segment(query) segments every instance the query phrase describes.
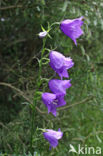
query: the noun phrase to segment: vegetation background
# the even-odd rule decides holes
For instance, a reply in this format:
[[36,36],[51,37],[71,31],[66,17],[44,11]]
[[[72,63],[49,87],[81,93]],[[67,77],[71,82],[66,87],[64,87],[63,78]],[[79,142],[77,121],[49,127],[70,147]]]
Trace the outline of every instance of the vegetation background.
[[[41,112],[36,111],[35,122],[35,126],[42,128],[46,128],[58,130],[59,126],[64,133],[63,138],[56,149],[49,151],[49,143],[43,138],[42,134],[35,134],[34,141],[34,148],[35,156],[74,156],[78,154],[69,153],[69,144],[73,144],[76,149],[78,144],[96,147],[101,147],[103,154],[103,0],[37,0],[0,0],[0,152],[4,155],[30,156],[29,148],[30,142],[30,116],[29,101],[32,101],[35,90],[35,81],[37,77],[38,69],[38,65],[37,58],[40,58],[40,53],[42,46],[42,40],[38,38],[37,34],[41,31],[41,24],[46,30],[49,22],[50,25],[55,22],[59,22],[65,19],[73,19],[82,16],[86,17],[83,26],[84,35],[77,40],[78,46],[76,47],[72,41],[59,30],[59,28],[54,26],[50,34],[52,38],[47,40],[46,47],[50,49],[56,48],[56,50],[62,52],[65,56],[69,56],[75,61],[75,66],[69,70],[70,75],[70,79],[72,79],[72,87],[68,89],[66,99],[68,108],[64,110],[59,111],[57,119],[51,115],[41,113],[47,111],[40,99],[37,104]],[[49,78],[53,75],[53,71],[48,65],[43,67],[42,77]],[[48,87],[46,83],[42,83],[41,90],[47,91]]]

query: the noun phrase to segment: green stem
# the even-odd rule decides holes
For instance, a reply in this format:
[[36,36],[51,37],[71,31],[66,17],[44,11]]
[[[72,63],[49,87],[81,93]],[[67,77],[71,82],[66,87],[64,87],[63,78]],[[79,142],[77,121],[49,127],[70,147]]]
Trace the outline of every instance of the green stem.
[[45,50],[46,37],[45,39],[44,37],[43,42],[43,47],[41,53],[41,57],[39,65],[39,69],[38,80],[37,84],[38,88],[40,87],[41,83],[41,77],[40,79],[41,75],[42,69],[42,64],[43,58],[42,60]]
[[34,151],[33,153],[33,142],[34,128],[34,119],[35,111],[35,107],[33,110],[34,105],[32,105],[31,108],[31,131],[30,144],[30,151],[33,156]]
[[52,24],[51,23],[51,27],[54,25],[60,25],[60,22],[56,22]]
[[30,145],[30,151],[33,156],[34,151],[33,146],[33,137],[36,131],[35,122],[35,115],[36,109],[35,109],[37,101],[37,95],[38,97],[37,92],[41,84],[41,79],[42,65],[42,60],[45,50],[46,37],[45,39],[44,37],[43,42],[43,47],[41,53],[41,58],[39,64],[39,72],[38,76],[37,85],[34,96],[33,104],[31,104],[31,130]]

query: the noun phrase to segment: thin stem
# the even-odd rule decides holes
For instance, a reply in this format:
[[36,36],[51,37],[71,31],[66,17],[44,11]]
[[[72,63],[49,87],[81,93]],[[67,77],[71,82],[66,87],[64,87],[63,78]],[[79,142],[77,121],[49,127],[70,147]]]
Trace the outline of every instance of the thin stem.
[[22,8],[24,6],[20,5],[10,5],[12,6],[0,7],[0,10],[5,10],[9,9]]
[[42,60],[45,51],[45,47],[46,39],[45,37],[43,40],[43,47],[41,53],[41,58],[39,64],[39,71],[37,83],[37,86],[34,96],[33,104],[31,106],[32,110],[31,108],[31,131],[30,146],[30,151],[33,156],[34,149],[33,151],[33,137],[35,134],[36,130],[35,121],[35,115],[36,111],[35,107],[36,109],[37,97],[37,92],[41,84],[41,78],[42,66],[42,62],[43,58]]
[[34,124],[35,112],[35,111],[36,99],[34,103],[33,101],[33,106],[31,110],[31,131],[30,144],[30,151],[33,156],[33,138],[34,134],[35,130],[34,132],[35,124],[34,126],[35,122]]
[[[29,104],[32,104],[32,99],[28,98],[26,94],[22,91],[19,89],[8,83],[2,82],[0,82],[0,85],[9,87],[10,88],[14,90],[27,101],[28,101]],[[46,114],[46,112],[42,112],[37,106],[35,107],[37,111],[41,114]]]
[[66,110],[77,105],[81,104],[93,99],[95,97],[91,95],[91,96],[88,97],[79,102],[66,106],[62,107],[63,108],[58,108],[59,111]]
[[41,82],[40,84],[41,78],[40,79],[41,75],[42,69],[42,64],[43,58],[42,60],[45,50],[46,37],[45,39],[44,37],[43,42],[43,47],[41,53],[41,57],[39,65],[39,69],[38,80],[37,85],[39,89]]
[[54,25],[60,25],[60,22],[56,22],[52,24],[51,23],[51,27]]

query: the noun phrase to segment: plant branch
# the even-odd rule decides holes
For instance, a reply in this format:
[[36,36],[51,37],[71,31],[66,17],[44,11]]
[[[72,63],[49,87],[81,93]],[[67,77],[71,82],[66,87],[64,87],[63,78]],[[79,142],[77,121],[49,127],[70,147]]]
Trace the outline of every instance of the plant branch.
[[[31,104],[32,104],[32,100],[31,100],[26,96],[24,92],[17,88],[8,83],[2,82],[0,82],[0,85],[9,87],[10,88],[16,91],[16,93],[17,91],[20,96],[21,96],[27,101]],[[42,112],[36,105],[36,110],[41,114],[48,114],[46,112]]]
[[12,6],[0,7],[0,10],[5,10],[18,8],[22,8],[24,6],[20,5],[10,5]]
[[96,131],[95,133],[91,132],[90,134],[89,132],[89,135],[85,137],[84,142],[85,143],[88,138],[95,135],[102,134],[103,134],[103,131]]
[[84,103],[93,99],[95,97],[91,95],[91,96],[88,97],[79,102],[73,104],[60,108],[58,108],[59,111],[68,109],[77,105]]
[[[15,87],[8,83],[0,82],[0,85],[6,86],[14,90],[19,93],[20,97],[21,96],[27,101],[32,104],[32,100],[29,99],[24,93],[25,92],[23,92],[19,89]],[[79,102],[77,102],[73,104],[60,108],[58,108],[58,111],[60,111],[68,109],[77,105],[82,104],[91,100],[95,97],[91,95],[91,96],[88,97]],[[42,112],[36,105],[36,110],[41,114],[48,114],[46,112]]]

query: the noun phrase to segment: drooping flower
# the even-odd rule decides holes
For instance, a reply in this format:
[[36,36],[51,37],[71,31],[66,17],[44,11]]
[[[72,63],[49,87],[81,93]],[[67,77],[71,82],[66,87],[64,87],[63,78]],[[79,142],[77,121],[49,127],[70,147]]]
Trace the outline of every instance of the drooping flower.
[[61,80],[63,76],[64,77],[68,78],[69,76],[67,70],[67,69],[71,68],[74,64],[74,63],[70,57],[66,57],[60,53],[56,51],[51,51],[49,56],[50,60],[50,66],[54,69],[52,70],[56,71],[61,78]]
[[72,19],[67,19],[61,22],[60,27],[61,31],[66,35],[72,39],[74,42],[76,46],[77,44],[76,39],[80,37],[83,33],[82,28],[81,30],[81,26],[82,26],[84,22],[82,21],[83,17],[84,16],[81,17],[76,19],[70,20]]
[[57,95],[58,95],[58,96],[62,94],[62,95],[66,95],[66,89],[71,87],[71,83],[69,82],[72,80],[61,80],[53,79],[49,81],[49,87],[52,92]]
[[42,31],[44,32],[41,32],[37,35],[41,38],[43,38],[47,35],[47,31]]
[[51,113],[55,116],[56,116],[56,108],[60,107],[65,105],[66,103],[64,99],[64,95],[60,94],[62,95],[59,96],[55,94],[51,93],[44,92],[46,93],[42,93],[42,100],[45,105],[48,109],[48,113],[52,112]]
[[50,150],[53,146],[54,149],[58,144],[58,140],[62,138],[63,134],[63,131],[62,133],[59,127],[58,131],[55,131],[51,129],[46,129],[46,132],[43,133],[45,139],[49,141],[50,145]]

